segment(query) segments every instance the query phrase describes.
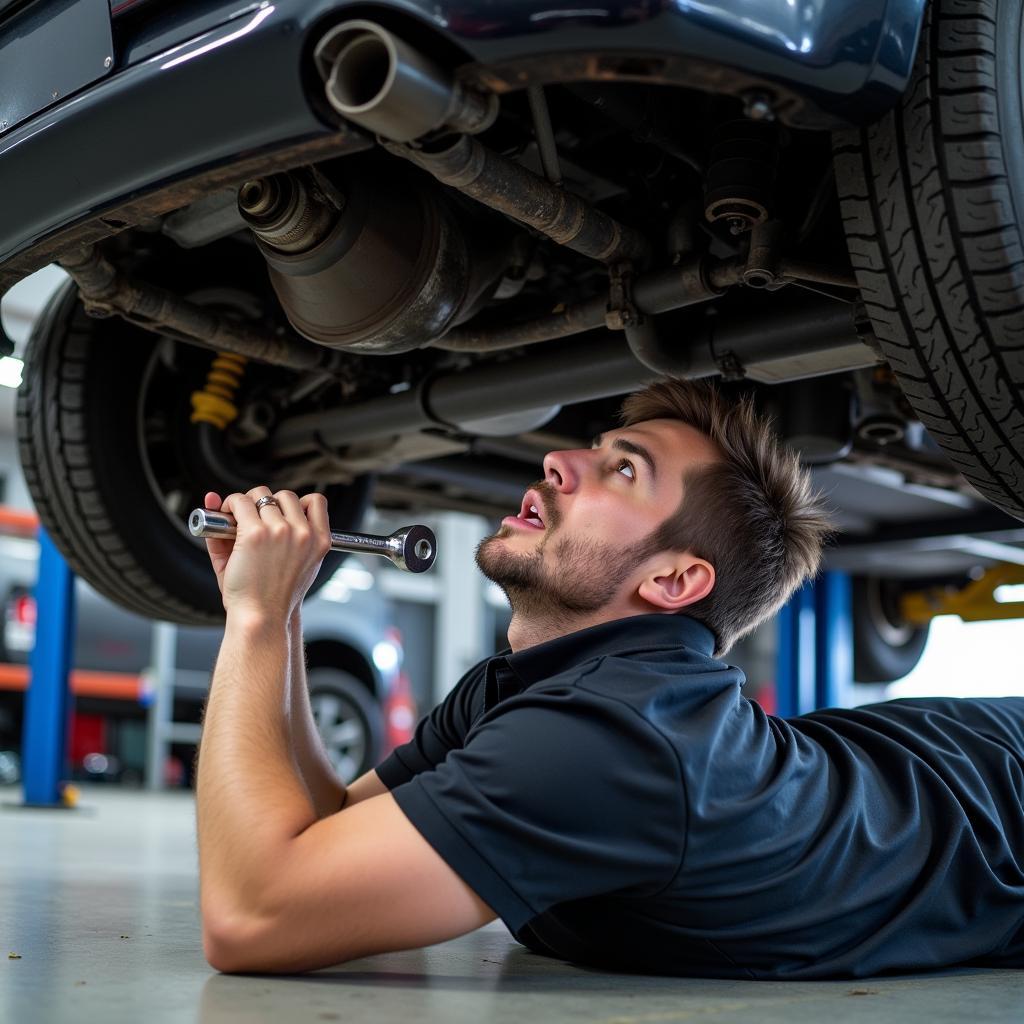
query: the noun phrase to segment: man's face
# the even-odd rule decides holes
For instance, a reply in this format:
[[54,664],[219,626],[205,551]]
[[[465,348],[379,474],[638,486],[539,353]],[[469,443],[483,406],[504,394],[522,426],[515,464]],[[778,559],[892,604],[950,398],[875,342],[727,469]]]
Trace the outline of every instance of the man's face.
[[524,497],[519,513],[505,518],[500,529],[480,544],[476,556],[479,569],[505,591],[515,613],[533,616],[593,613],[631,599],[647,567],[646,541],[668,516],[675,513],[683,497],[682,477],[688,468],[719,459],[713,443],[693,428],[676,420],[658,419],[607,432],[595,439],[592,448],[548,453],[544,461],[544,480],[534,484]]

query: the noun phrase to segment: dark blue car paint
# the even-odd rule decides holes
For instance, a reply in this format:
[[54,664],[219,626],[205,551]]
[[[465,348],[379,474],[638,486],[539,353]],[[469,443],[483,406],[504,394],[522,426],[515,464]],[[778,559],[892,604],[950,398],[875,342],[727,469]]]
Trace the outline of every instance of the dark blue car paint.
[[142,192],[208,164],[221,163],[289,141],[329,134],[330,129],[310,110],[299,75],[303,24],[288,16],[285,7],[301,12],[311,5],[297,1],[251,11],[162,54],[142,60],[0,138],[0,193],[9,197],[9,212],[0,225],[0,262],[64,224],[93,213],[127,195]]
[[434,0],[395,0],[371,5],[322,0],[281,0],[272,4],[167,5],[147,3],[135,36],[118,38],[115,74],[0,136],[0,193],[7,198],[0,231],[0,264],[63,227],[93,215],[128,197],[148,193],[194,170],[331,133],[331,124],[313,111],[302,77],[311,32],[351,10],[361,15],[383,12],[427,25],[476,62],[492,63],[595,50],[712,60],[802,92],[822,115],[822,124],[871,120],[896,101],[908,80],[925,0],[639,0],[630,4],[593,1],[579,7],[526,0],[445,3]]
[[[0,25],[0,131],[16,125],[66,96],[77,92],[110,73],[113,66],[113,44],[106,0],[46,0],[30,5]],[[52,61],[52,53],[58,49],[63,53],[60,61]]]

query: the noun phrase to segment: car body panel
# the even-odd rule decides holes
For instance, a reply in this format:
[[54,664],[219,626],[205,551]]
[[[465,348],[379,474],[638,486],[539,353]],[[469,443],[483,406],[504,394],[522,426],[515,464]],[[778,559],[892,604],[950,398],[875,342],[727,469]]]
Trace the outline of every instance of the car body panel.
[[[307,140],[331,138],[339,128],[311,102],[303,77],[315,33],[354,5],[328,0],[280,0],[275,4],[139,5],[148,15],[131,33],[116,33],[115,73],[0,135],[0,192],[9,198],[0,232],[0,292],[11,283],[2,266],[56,232],[134,197],[156,191],[200,168],[223,165]],[[637,3],[593,3],[579,10],[535,2],[436,3],[425,0],[391,0],[375,7],[382,15],[428,26],[482,65],[539,59],[557,78],[557,57],[593,51],[672,56],[676,68],[709,63],[802,94],[822,127],[872,119],[894,103],[907,83],[925,0],[720,0],[716,3],[659,0]],[[53,259],[48,252],[35,263],[22,262],[22,276]],[[348,133],[354,149],[369,143],[357,132]],[[128,226],[122,219],[110,218],[109,234]]]
[[894,103],[907,85],[924,9],[924,0],[652,0],[630,3],[589,2],[579,7],[542,0],[506,0],[436,4],[430,0],[397,0],[385,6],[403,9],[431,21],[478,61],[491,62],[556,52],[607,50],[674,53],[707,60],[803,88],[823,110],[846,120],[869,120]]
[[[151,188],[207,164],[228,161],[279,143],[330,132],[313,114],[304,96],[298,72],[300,43],[290,21],[267,26],[269,7],[239,17],[180,46],[130,67],[0,137],[0,188],[12,201],[0,232],[0,261],[63,225],[90,215],[126,195]],[[231,60],[223,61],[226,46],[231,46]],[[74,154],[73,170],[69,170],[69,154]]]
[[[27,7],[0,25],[0,131],[12,127],[59,101],[63,97],[77,92],[110,73],[113,65],[113,44],[106,0],[44,0]],[[52,59],[54,51],[62,53],[59,62]]]

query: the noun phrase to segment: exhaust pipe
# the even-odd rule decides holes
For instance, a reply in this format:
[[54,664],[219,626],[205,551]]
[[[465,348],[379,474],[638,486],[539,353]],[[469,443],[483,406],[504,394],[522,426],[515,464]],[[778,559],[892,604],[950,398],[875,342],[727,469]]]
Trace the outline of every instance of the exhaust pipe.
[[478,93],[466,87],[447,71],[375,23],[367,20],[349,20],[328,31],[314,49],[314,62],[325,83],[327,102],[348,120],[392,141],[409,142],[442,127],[462,133],[477,134],[492,125],[498,113],[497,95]]
[[617,335],[580,339],[514,359],[482,362],[464,369],[455,369],[422,379],[416,387],[400,393],[284,419],[270,438],[270,452],[274,458],[286,458],[317,450],[319,444],[333,447],[439,427],[460,427],[476,420],[541,407],[623,395],[666,374],[692,379],[734,372],[769,362],[793,351],[791,339],[798,337],[803,344],[800,352],[824,352],[843,349],[859,341],[850,306],[821,300],[792,307],[789,315],[776,321],[766,320],[763,314],[711,318],[689,337],[679,337],[673,348],[660,340],[655,354],[641,349],[639,356],[657,356],[658,369],[644,363]]

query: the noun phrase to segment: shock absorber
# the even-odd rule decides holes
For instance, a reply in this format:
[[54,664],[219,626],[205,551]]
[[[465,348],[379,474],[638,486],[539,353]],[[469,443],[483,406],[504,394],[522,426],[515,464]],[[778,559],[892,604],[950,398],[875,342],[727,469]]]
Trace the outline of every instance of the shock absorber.
[[778,127],[774,122],[737,119],[719,125],[713,136],[705,187],[705,219],[712,224],[721,221],[732,235],[740,235],[769,219],[772,211],[778,160]]
[[192,423],[209,423],[221,430],[225,429],[239,414],[235,399],[248,359],[242,355],[221,351],[214,358],[203,389],[195,391],[191,396],[192,412],[190,419]]

